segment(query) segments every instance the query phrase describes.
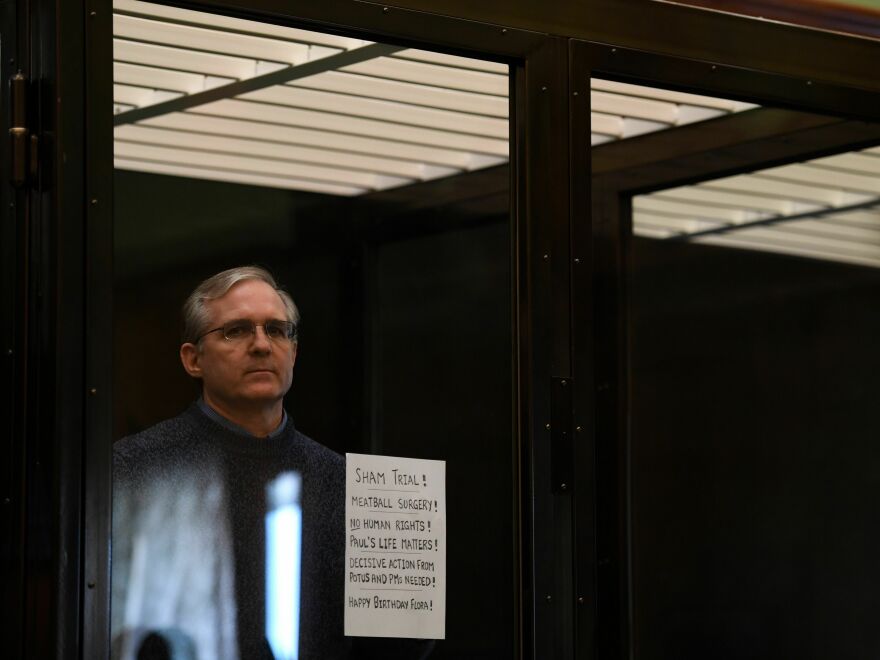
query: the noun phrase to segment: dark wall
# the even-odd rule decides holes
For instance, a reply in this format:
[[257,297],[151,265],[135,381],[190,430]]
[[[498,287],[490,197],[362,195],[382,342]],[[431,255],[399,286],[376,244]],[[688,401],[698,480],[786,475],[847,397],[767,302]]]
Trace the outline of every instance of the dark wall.
[[707,658],[867,658],[880,656],[880,630],[877,626],[880,537],[874,500],[880,486],[878,394],[880,390],[880,270],[722,248],[635,239],[632,299],[632,425],[633,553],[636,658],[641,660]]

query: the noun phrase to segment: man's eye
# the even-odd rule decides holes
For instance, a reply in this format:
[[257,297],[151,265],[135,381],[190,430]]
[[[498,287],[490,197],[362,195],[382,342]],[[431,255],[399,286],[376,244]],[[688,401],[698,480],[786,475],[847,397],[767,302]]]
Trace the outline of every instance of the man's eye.
[[265,324],[265,329],[267,336],[274,339],[278,339],[286,337],[286,330],[282,324],[274,323],[270,322]]
[[224,333],[226,337],[230,339],[239,338],[244,336],[251,331],[249,324],[243,323],[234,323],[226,326]]

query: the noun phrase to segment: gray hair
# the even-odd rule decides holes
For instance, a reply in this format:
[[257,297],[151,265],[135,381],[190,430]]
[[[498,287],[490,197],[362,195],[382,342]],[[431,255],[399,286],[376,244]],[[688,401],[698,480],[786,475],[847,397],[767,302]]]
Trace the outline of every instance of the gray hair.
[[182,343],[196,343],[201,335],[208,330],[209,316],[205,302],[220,298],[239,282],[253,280],[265,282],[277,292],[285,307],[288,321],[294,323],[294,334],[293,341],[297,341],[297,330],[300,320],[299,311],[290,295],[278,285],[270,272],[260,266],[242,266],[223,271],[205,280],[189,295],[182,308],[183,324]]

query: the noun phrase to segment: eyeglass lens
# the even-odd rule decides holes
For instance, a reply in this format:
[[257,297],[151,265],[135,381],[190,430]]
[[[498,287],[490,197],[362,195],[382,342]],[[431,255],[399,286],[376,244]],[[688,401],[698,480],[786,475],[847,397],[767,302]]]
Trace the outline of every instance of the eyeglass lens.
[[272,340],[291,339],[294,335],[294,324],[288,321],[274,320],[269,320],[262,324],[258,324],[249,320],[237,320],[225,324],[222,328],[224,337],[228,340],[236,340],[244,338],[254,334],[258,325],[262,326],[267,337]]

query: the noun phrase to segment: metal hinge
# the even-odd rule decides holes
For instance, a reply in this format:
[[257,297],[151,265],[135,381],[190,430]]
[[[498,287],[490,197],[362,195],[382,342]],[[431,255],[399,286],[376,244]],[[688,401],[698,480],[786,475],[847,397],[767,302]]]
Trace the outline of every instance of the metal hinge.
[[20,71],[10,78],[9,85],[10,109],[10,125],[9,129],[11,162],[10,179],[13,186],[17,188],[23,187],[36,177],[39,147],[37,136],[31,134],[28,125],[28,80]]

